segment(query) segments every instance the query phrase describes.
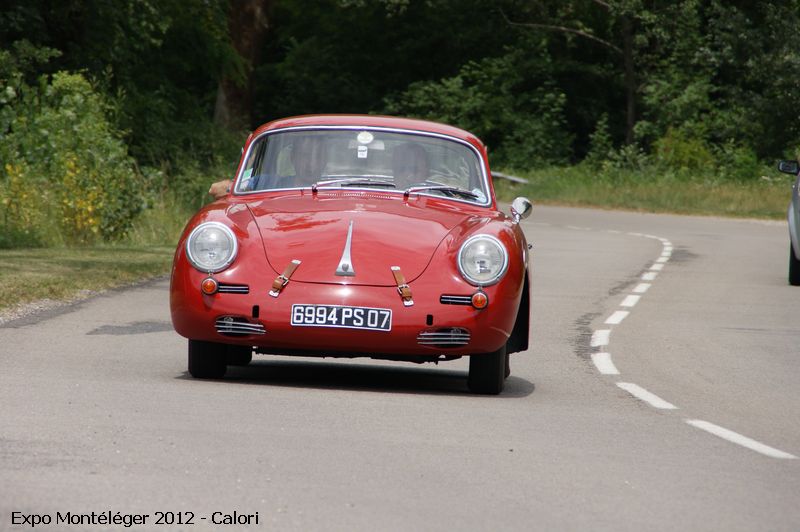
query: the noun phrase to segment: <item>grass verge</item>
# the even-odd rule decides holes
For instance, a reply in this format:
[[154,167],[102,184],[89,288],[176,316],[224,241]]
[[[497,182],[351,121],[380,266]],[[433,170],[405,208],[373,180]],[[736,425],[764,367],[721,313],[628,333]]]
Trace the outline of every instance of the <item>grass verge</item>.
[[[183,228],[195,209],[172,194],[164,194],[158,198],[152,206],[141,213],[123,241],[112,245],[101,245],[89,247],[24,247],[0,250],[0,283],[7,287],[5,295],[0,301],[0,313],[28,303],[45,299],[60,301],[80,298],[88,291],[98,291],[130,284],[169,273],[176,244]],[[198,195],[197,206],[205,197]]]
[[0,284],[6,287],[4,296],[0,301],[0,311],[37,300],[46,299],[66,300],[79,296],[86,290],[95,291],[125,285],[144,279],[169,273],[174,252],[174,246],[136,247],[111,246],[87,248],[49,248],[0,250]]
[[517,196],[526,196],[535,203],[556,205],[579,206],[652,212],[751,218],[784,219],[790,199],[792,179],[783,175],[768,176],[745,182],[680,177],[667,175],[651,178],[640,173],[619,171],[612,175],[595,175],[580,167],[548,169],[516,174],[529,180],[528,184],[518,184],[503,180],[495,180],[498,196],[507,201]]

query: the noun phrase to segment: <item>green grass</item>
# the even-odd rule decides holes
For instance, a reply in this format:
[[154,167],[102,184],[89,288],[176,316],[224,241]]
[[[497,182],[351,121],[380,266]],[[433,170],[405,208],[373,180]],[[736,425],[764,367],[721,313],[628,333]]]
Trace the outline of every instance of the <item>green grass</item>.
[[87,291],[97,291],[136,283],[149,278],[167,274],[170,269],[175,247],[181,232],[194,210],[169,193],[157,199],[152,207],[142,212],[123,241],[113,245],[103,245],[88,247],[21,247],[9,249],[0,249],[0,283],[6,287],[4,297],[0,299],[0,311],[42,299],[67,300],[84,296]]
[[520,195],[526,196],[535,203],[555,205],[580,206],[652,212],[752,218],[781,219],[785,217],[788,204],[790,200],[792,180],[790,176],[775,175],[744,182],[681,177],[670,175],[649,176],[630,171],[618,171],[612,175],[593,174],[581,167],[557,168],[514,174],[529,179],[528,185],[517,184],[502,180],[496,180],[497,194],[506,201]]
[[74,298],[87,290],[95,291],[129,284],[168,273],[174,252],[174,247],[132,247],[113,246],[86,248],[48,248],[0,250],[0,284],[5,285],[4,296],[0,301],[0,310],[46,298],[61,300]]
[[159,199],[153,207],[147,209],[139,215],[123,242],[133,246],[142,246],[155,245],[174,246],[186,224],[196,210],[187,206],[170,194]]

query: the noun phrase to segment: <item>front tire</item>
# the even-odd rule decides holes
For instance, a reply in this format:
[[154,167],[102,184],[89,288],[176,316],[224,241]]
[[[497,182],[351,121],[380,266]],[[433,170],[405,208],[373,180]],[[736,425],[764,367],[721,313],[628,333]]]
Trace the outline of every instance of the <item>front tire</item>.
[[227,365],[234,366],[248,366],[252,360],[252,348],[249,346],[239,346],[229,345],[227,351]]
[[468,387],[471,392],[479,394],[496,395],[502,392],[504,385],[507,365],[506,346],[504,345],[498,350],[491,353],[480,355],[470,356],[468,383]]
[[795,254],[791,243],[790,241],[789,252],[789,273],[788,277],[790,285],[795,286],[800,286],[800,260]]
[[218,379],[224,377],[227,367],[227,345],[211,342],[190,339],[188,342],[188,370],[190,375],[195,378],[208,379]]

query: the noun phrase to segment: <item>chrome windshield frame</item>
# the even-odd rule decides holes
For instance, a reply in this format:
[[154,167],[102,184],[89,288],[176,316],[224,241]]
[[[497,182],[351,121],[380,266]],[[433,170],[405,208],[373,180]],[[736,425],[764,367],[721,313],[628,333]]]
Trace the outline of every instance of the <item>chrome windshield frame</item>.
[[[480,152],[474,145],[462,139],[448,135],[418,130],[376,126],[340,125],[314,125],[312,126],[296,126],[280,128],[266,131],[251,139],[248,149],[242,156],[242,161],[247,161],[258,140],[270,135],[294,131],[315,131],[329,130],[352,131],[376,131],[437,138],[455,142],[465,146],[471,150],[479,162],[479,167],[486,196],[485,202],[460,198],[449,197],[438,194],[421,191],[412,193],[420,195],[453,201],[481,207],[491,207],[493,203],[492,192],[488,178],[488,171],[487,164]],[[244,163],[239,171],[236,175],[232,189],[234,196],[240,197],[269,192],[299,190],[309,189],[311,187],[294,187],[278,188],[250,191],[238,191],[237,189],[245,171]],[[361,190],[375,192],[375,187],[348,187],[349,192]],[[398,194],[402,196],[404,192],[402,189],[394,190],[389,190],[381,188],[380,191],[387,194]]]

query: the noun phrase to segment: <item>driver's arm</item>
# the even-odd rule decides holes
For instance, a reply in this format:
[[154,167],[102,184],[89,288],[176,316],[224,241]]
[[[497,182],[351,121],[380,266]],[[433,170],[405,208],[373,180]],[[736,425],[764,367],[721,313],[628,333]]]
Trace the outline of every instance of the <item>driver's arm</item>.
[[208,192],[214,199],[221,199],[229,194],[233,183],[229,178],[225,180],[219,181],[212,184]]

